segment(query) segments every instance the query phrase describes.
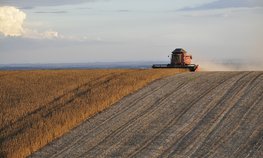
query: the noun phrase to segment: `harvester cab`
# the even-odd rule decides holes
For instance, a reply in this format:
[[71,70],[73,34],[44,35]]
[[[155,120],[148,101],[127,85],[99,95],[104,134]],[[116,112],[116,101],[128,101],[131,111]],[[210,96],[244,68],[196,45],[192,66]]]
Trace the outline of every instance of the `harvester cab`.
[[197,71],[199,66],[195,64],[191,64],[192,56],[193,55],[188,54],[185,50],[181,48],[178,48],[174,50],[171,55],[171,59],[170,64],[155,64],[151,67],[154,68],[174,68],[189,69],[191,71]]

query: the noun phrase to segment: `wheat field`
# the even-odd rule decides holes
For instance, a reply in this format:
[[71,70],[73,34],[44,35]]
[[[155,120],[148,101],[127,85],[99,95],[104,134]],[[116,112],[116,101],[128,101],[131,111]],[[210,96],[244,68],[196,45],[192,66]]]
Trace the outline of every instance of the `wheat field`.
[[186,70],[174,69],[157,70],[149,69],[142,70],[138,69],[118,69],[106,70],[101,70],[49,70],[15,71],[0,71],[0,157],[25,157],[49,143],[53,140],[61,136],[88,118],[112,105],[125,96],[132,93],[153,81],[164,77],[173,75],[182,72]]

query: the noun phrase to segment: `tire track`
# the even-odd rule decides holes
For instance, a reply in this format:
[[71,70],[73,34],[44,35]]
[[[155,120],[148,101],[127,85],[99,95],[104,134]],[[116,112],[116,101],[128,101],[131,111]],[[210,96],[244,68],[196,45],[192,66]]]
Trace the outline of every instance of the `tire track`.
[[[259,122],[263,122],[262,113],[262,102],[263,72],[202,72],[200,73],[189,73],[181,74],[160,80],[137,92],[126,97],[110,108],[94,116],[61,138],[56,140],[42,149],[30,156],[32,157],[159,157],[217,157],[231,155],[246,157],[260,157],[262,154],[263,125]],[[193,96],[187,97],[190,93]],[[260,112],[256,113],[257,108]]]
[[[82,145],[84,145],[80,142],[77,142],[81,144],[80,145],[75,147],[76,148],[77,148]],[[141,101],[141,97],[139,100]],[[58,155],[53,156],[56,157]],[[166,85],[168,84],[167,82]],[[73,148],[72,150],[74,151]],[[158,89],[160,89],[159,87]],[[211,73],[211,75],[212,75],[212,74]],[[151,94],[152,94],[152,93],[151,92]],[[150,106],[150,108],[151,108],[151,107]]]
[[[190,135],[190,137],[192,141],[196,139],[199,135],[196,135],[195,137],[195,132],[202,128],[202,129],[206,129],[206,132],[205,133],[209,134],[207,131],[217,129],[216,127],[221,121],[228,112],[235,104],[238,100],[237,101],[230,104],[229,107],[226,107],[214,118],[215,121],[211,127],[212,128],[205,127],[209,125],[210,124],[204,124],[206,120],[210,118],[210,114],[214,112],[211,112],[220,106],[222,106],[227,103],[228,99],[228,95],[229,93],[233,93],[233,97],[237,95],[237,92],[240,92],[242,88],[243,90],[246,83],[240,86],[235,85],[242,80],[247,77],[248,78],[250,77],[248,72],[248,74],[245,75],[241,77],[236,82],[222,98],[226,98],[224,99],[222,99],[220,103],[212,108],[211,110],[206,113],[206,114],[194,128],[189,131],[189,134],[187,131],[187,134],[182,138],[177,146],[180,148],[171,153],[168,157],[175,154],[176,151],[181,151],[185,149],[186,148],[186,144],[183,142],[187,142],[186,140]],[[199,133],[204,137],[204,133]],[[176,144],[172,145],[175,146],[175,145]],[[236,89],[239,88],[238,90]],[[198,137],[201,138],[203,137]]]
[[[132,126],[128,124],[132,123],[130,122],[129,121],[125,127],[125,129],[121,128],[122,131],[129,128],[126,128]],[[149,111],[145,112],[142,112],[142,115],[141,113],[140,117],[144,115],[151,115],[147,113]],[[153,109],[150,110],[154,112],[156,111],[154,107],[149,107]],[[164,100],[168,98],[167,96],[164,96],[162,100]],[[161,104],[158,106],[162,107],[164,105]],[[120,132],[121,134],[121,131],[116,134],[115,135],[119,134]],[[135,118],[136,120],[140,118]],[[135,121],[131,122],[134,123]],[[176,89],[178,89],[177,87]],[[171,93],[170,95],[172,95]]]
[[[159,90],[168,85],[168,84],[173,81],[169,81],[169,82],[166,83],[166,82],[162,85],[157,87],[157,88],[147,92],[144,94],[138,97],[134,102],[130,104],[130,106],[125,107],[121,108],[119,112],[118,110],[118,113],[108,118],[97,127],[96,127],[80,138],[75,140],[73,144],[71,144],[71,146],[65,148],[60,152],[56,154],[53,156],[51,157],[56,157],[61,153],[77,143],[80,143],[80,145],[76,145],[73,149],[70,150],[74,150],[78,148],[82,145],[83,142],[79,142],[79,140],[83,140],[83,138],[87,136],[91,133],[94,132],[102,126],[106,124],[114,119],[118,117],[124,117],[119,115],[127,114],[125,115],[129,115],[130,114],[126,113],[129,109],[130,111],[130,107],[135,105],[143,99],[146,98]],[[185,83],[186,82],[179,84],[179,87],[182,87]],[[150,107],[143,112],[143,113],[149,110],[151,110],[152,107]],[[127,124],[126,122],[125,126]],[[122,126],[124,126],[123,124]]]
[[[202,116],[199,122],[195,125],[193,129],[191,128],[188,130],[184,132],[185,133],[180,136],[182,137],[177,138],[175,143],[170,145],[170,147],[165,150],[160,157],[168,157],[175,154],[176,151],[178,151],[177,147],[183,147],[181,146],[180,146],[184,140],[184,139],[188,139],[189,135],[193,134],[195,132],[193,131],[198,131],[200,128],[205,129],[207,128],[202,127],[202,124],[206,123],[207,118],[210,118],[210,115],[209,115],[213,109],[214,109],[218,106],[214,106],[205,113],[205,116]],[[249,74],[250,73],[246,73],[238,78],[235,82],[229,89],[222,98],[226,98],[228,94],[231,90],[235,89],[235,83],[239,81],[244,77],[248,76]],[[226,99],[222,99],[217,105],[221,105],[225,100]],[[168,152],[173,151],[170,153]],[[181,129],[182,130],[185,128]]]
[[[258,157],[262,157],[263,153],[262,147],[260,151],[260,147],[262,146],[262,139],[259,137],[263,137],[263,131],[262,126],[263,122],[262,118],[263,112],[263,97],[261,96],[259,103],[258,101],[258,106],[254,106],[249,112],[247,116],[243,119],[240,127],[238,128],[253,128],[253,130],[249,130],[249,131],[243,139],[244,139],[244,142],[238,146],[236,150],[233,153],[233,157],[248,157],[252,151],[251,149],[253,148],[255,144],[260,144],[258,148],[258,151],[254,151],[262,155]],[[248,120],[253,120],[251,119],[255,120],[253,125],[248,126],[247,121]],[[255,113],[258,116],[256,117],[255,118]],[[238,133],[235,134],[238,135]]]
[[[160,110],[161,106],[163,106],[166,104],[164,103],[163,103],[166,99],[174,94],[175,93],[172,93],[164,95],[164,97],[155,101],[154,105],[156,105],[158,102],[160,106],[151,106],[145,110],[140,113],[140,114],[135,117],[131,119],[126,123],[120,127],[116,130],[101,141],[97,144],[96,145],[94,148],[90,149],[90,151],[94,149],[95,147],[100,145],[106,141],[110,139],[112,139],[112,137],[119,137],[117,136],[121,134],[126,130],[128,130],[132,126],[140,119],[145,116],[147,117],[147,115],[151,115],[157,111]],[[178,87],[178,89],[180,89],[184,86],[185,82]],[[84,154],[79,157],[81,157],[87,153],[83,153]],[[145,117],[144,120],[146,120]],[[86,152],[88,153],[89,151]]]
[[[127,157],[132,157],[139,153],[143,150],[147,148],[150,144],[151,143],[159,136],[167,130],[167,128],[171,127],[171,126],[177,122],[177,120],[181,118],[188,110],[190,108],[197,102],[202,98],[206,96],[208,94],[213,90],[222,84],[228,81],[229,79],[228,80],[224,80],[222,83],[210,88],[208,91],[203,94],[198,98],[192,101],[190,104],[189,108],[188,108],[177,117],[166,125],[166,126],[155,135],[149,140],[143,144],[143,146]],[[235,77],[237,76],[232,76],[232,78]],[[193,122],[195,122],[194,120]]]
[[[242,105],[240,102],[241,100],[247,96],[247,94],[251,94],[255,89],[258,85],[258,83],[255,84],[255,81],[263,74],[259,74],[255,77],[252,77],[254,78],[250,81],[249,82],[247,87],[247,91],[244,91],[244,93],[240,98],[235,104],[233,107],[231,107],[220,121],[217,126],[210,134],[213,135],[213,132],[216,132],[216,129],[221,129],[221,125],[222,126],[227,123],[227,118],[228,120],[230,116],[233,117],[233,119],[228,121],[232,121],[231,125],[231,129],[228,130],[229,135],[223,135],[218,142],[215,138],[210,138],[211,140],[213,139],[215,143],[213,144],[214,148],[214,150],[218,150],[217,149],[220,145],[221,144],[225,142],[232,137],[234,133],[236,133],[242,120],[248,115],[252,108],[258,104],[263,95],[263,89],[258,89],[262,91],[255,95],[253,102],[250,104],[248,105],[250,106],[248,110],[243,112],[243,111],[240,112],[236,109],[234,111],[234,108],[236,108],[240,107]],[[238,116],[234,117],[233,116],[238,114]],[[209,156],[209,154],[204,155],[207,156]],[[241,114],[241,118],[239,118],[240,116]],[[237,110],[238,112],[238,113],[236,112]],[[214,155],[210,156],[213,157],[213,156]],[[232,112],[232,116],[231,115]],[[237,122],[236,120],[237,118]]]

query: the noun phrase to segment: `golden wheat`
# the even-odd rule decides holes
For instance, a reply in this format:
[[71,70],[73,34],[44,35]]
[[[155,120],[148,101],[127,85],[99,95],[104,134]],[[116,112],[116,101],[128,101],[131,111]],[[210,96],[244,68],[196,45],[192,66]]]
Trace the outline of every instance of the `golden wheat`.
[[185,71],[176,69],[154,70],[127,70],[115,69],[113,70],[55,70],[21,71],[0,71],[0,157],[24,157],[29,155],[53,140],[61,136],[68,131],[79,124],[86,119],[110,106],[125,96],[141,88],[147,84],[157,79]]

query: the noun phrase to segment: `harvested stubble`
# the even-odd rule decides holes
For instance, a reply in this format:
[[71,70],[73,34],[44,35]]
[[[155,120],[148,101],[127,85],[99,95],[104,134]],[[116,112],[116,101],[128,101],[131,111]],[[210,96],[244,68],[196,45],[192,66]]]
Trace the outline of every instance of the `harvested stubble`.
[[0,157],[24,157],[29,155],[70,130],[86,119],[110,106],[125,96],[136,91],[154,80],[164,77],[173,75],[180,72],[184,72],[185,70],[172,69],[160,70],[116,70],[55,70],[21,71],[0,71],[0,78]]

